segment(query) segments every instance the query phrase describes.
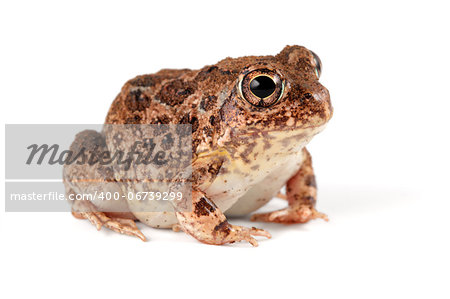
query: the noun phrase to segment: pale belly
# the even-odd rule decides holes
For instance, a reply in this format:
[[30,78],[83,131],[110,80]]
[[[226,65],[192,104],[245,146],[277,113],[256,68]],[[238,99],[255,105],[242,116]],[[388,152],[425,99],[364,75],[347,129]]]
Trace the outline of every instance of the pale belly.
[[[207,195],[219,208],[223,212],[228,216],[239,216],[246,215],[253,212],[261,207],[271,200],[294,174],[300,169],[304,159],[302,148],[298,147],[295,152],[285,156],[268,152],[267,155],[273,155],[272,159],[265,159],[264,163],[258,162],[260,169],[252,171],[243,171],[250,169],[253,165],[238,165],[234,170],[230,170],[226,173],[219,174],[216,179],[207,189],[203,190]],[[140,212],[141,208],[135,205],[133,201],[128,201],[129,210],[142,222],[149,226],[159,228],[169,228],[178,222],[177,218],[171,206],[167,206],[164,212]],[[159,206],[154,206],[155,210],[162,208]]]
[[269,160],[264,168],[259,171],[252,172],[251,175],[241,174],[240,173],[220,176],[205,192],[226,215],[231,216],[239,216],[248,214],[260,208],[273,198],[293,175],[299,170],[304,159],[301,149],[296,154],[290,155],[284,159],[274,159],[272,164]]
[[[269,160],[259,171],[247,172],[242,171],[220,174],[213,183],[204,192],[219,208],[223,212],[228,216],[239,216],[248,214],[260,208],[272,199],[286,183],[300,168],[304,158],[301,149],[296,154],[287,156],[285,159],[278,158]],[[178,222],[175,214],[170,207],[164,212],[138,212],[134,206],[129,204],[130,210],[140,221],[152,227],[161,228],[169,228]]]
[[[248,214],[260,208],[273,198],[287,182],[300,168],[304,160],[303,148],[315,134],[319,132],[322,128],[316,128],[309,131],[295,131],[270,134],[270,147],[259,139],[250,150],[246,160],[242,159],[229,159],[222,166],[215,180],[208,186],[200,189],[216,204],[221,211],[230,216],[239,216]],[[164,213],[140,213],[130,205],[131,212],[142,222],[153,227],[168,228],[177,223],[176,215],[170,208]],[[240,150],[245,151],[248,146],[244,144]]]

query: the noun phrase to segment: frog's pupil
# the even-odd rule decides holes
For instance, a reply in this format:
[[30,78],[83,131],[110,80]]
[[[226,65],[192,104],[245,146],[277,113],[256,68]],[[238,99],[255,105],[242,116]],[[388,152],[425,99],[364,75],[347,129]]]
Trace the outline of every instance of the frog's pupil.
[[276,87],[276,85],[272,78],[271,78],[267,76],[259,76],[255,78],[250,82],[250,89],[252,93],[256,96],[260,98],[265,98],[269,96],[275,91]]

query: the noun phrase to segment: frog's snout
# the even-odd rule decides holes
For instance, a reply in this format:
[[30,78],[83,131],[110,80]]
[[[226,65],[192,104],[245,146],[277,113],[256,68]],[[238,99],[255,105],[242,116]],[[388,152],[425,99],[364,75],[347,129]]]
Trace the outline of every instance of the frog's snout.
[[333,115],[333,107],[330,100],[330,96],[328,91],[324,86],[320,85],[321,86],[320,91],[315,93],[313,97],[313,101],[314,101],[312,112],[319,116],[322,124],[326,124],[331,118]]

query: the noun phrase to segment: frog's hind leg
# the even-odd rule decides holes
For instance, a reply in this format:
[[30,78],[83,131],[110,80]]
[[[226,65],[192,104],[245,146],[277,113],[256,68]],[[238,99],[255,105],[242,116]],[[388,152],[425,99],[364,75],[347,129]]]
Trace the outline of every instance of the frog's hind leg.
[[117,213],[110,213],[108,214],[97,210],[94,204],[88,201],[81,201],[76,200],[72,207],[72,213],[75,218],[82,219],[87,219],[99,230],[104,226],[114,231],[119,233],[137,237],[141,239],[142,241],[146,241],[147,239],[139,229],[133,219],[114,216],[111,215],[121,215]]
[[79,153],[98,157],[107,150],[105,139],[104,135],[93,130],[84,130],[76,135],[75,139],[70,146],[70,150],[74,153],[77,158],[76,163],[73,161],[64,165],[63,172],[63,179],[67,194],[69,198],[77,198],[77,195],[87,195],[91,195],[91,201],[87,200],[77,200],[71,201],[72,205],[72,214],[77,218],[88,219],[99,230],[104,226],[114,231],[125,234],[135,236],[144,241],[146,240],[145,236],[140,232],[135,223],[133,214],[129,211],[127,202],[120,195],[118,200],[101,200],[92,194],[99,192],[105,194],[121,194],[121,188],[114,178],[114,172],[111,166],[105,165],[101,163],[87,163]]
[[328,221],[328,217],[324,214],[317,211],[314,206],[316,201],[317,191],[311,157],[305,147],[303,150],[305,157],[304,161],[300,169],[293,177],[289,179],[286,185],[286,196],[288,203],[288,207],[280,210],[267,213],[256,214],[251,217],[251,221],[272,222],[288,224],[299,223],[304,223],[310,220],[320,218]]

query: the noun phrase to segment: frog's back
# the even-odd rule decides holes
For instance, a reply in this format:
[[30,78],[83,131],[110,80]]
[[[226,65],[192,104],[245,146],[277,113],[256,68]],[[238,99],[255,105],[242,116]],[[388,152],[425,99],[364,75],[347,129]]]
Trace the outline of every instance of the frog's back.
[[138,76],[126,82],[121,91],[112,104],[108,112],[105,123],[112,124],[161,124],[178,123],[178,117],[180,113],[175,113],[190,106],[187,100],[196,91],[196,87],[192,83],[191,77],[197,72],[187,69],[164,69],[154,74],[144,75]]
[[229,91],[238,76],[240,67],[228,62],[235,60],[228,58],[215,65],[208,65],[199,70],[181,69],[164,69],[154,74],[137,76],[126,83],[112,104],[106,118],[106,123],[117,124],[167,124],[190,123],[195,127],[195,122],[200,119],[205,112],[215,112],[219,109],[220,103],[219,98],[224,90]]
[[138,76],[130,80],[123,86],[121,91],[112,104],[108,112],[105,123],[110,124],[190,124],[192,128],[192,152],[207,151],[215,146],[219,135],[221,118],[220,113],[220,108],[233,89],[241,69],[249,57],[239,59],[227,58],[214,65],[208,65],[198,70],[182,69],[175,70],[171,69],[164,69],[154,74]]

